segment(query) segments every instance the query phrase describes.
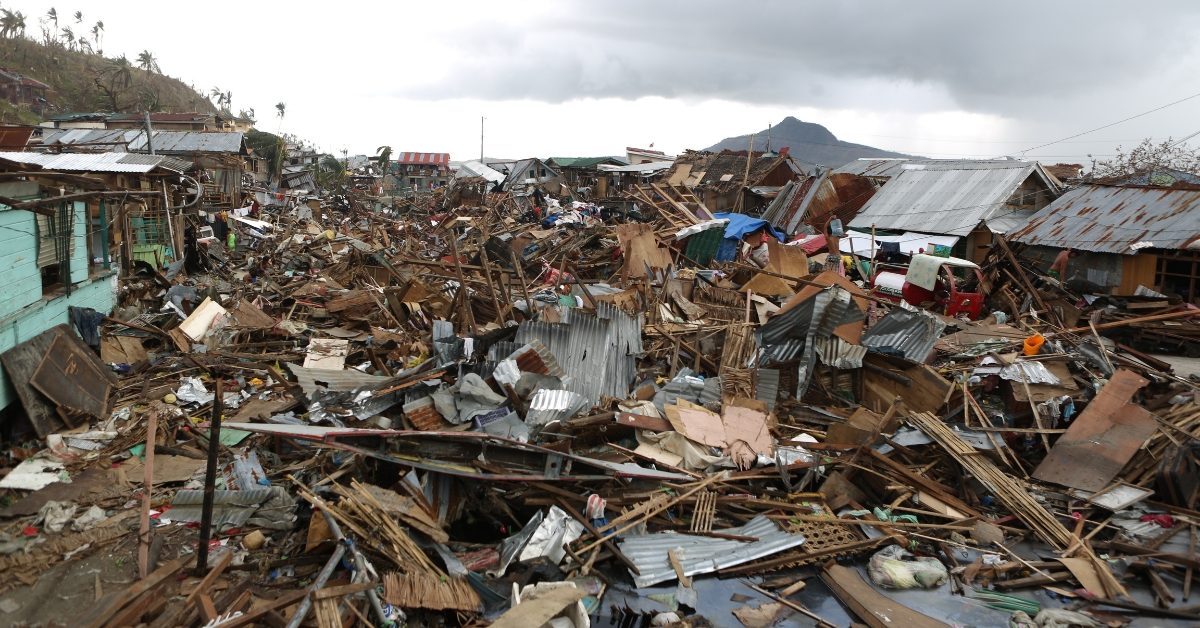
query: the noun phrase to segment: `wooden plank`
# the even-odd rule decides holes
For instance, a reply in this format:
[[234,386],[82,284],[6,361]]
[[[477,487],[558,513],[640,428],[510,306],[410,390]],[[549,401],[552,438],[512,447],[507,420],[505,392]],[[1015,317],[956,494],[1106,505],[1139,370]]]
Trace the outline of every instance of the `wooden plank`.
[[298,602],[305,597],[307,590],[301,590],[285,594],[280,597],[226,622],[220,624],[221,628],[236,628],[249,625],[255,622],[260,618],[278,609],[285,608]]
[[191,560],[191,555],[184,555],[159,568],[147,577],[131,585],[116,595],[112,601],[90,622],[85,625],[91,628],[99,628],[107,624],[119,611],[144,593],[153,589],[182,568],[187,563]]
[[1094,492],[1105,489],[1157,428],[1157,423],[1152,415],[1141,406],[1129,402],[1134,394],[1149,382],[1131,371],[1119,369],[1057,442],[1043,461],[1033,472],[1033,477],[1043,481]]
[[949,625],[916,611],[885,596],[877,591],[852,568],[830,563],[821,574],[822,581],[833,591],[836,597],[867,625],[873,628],[894,628],[899,625],[908,628],[950,628]]
[[562,587],[549,590],[535,598],[527,601],[523,601],[507,611],[491,624],[491,628],[527,628],[533,626],[542,626],[586,595],[582,590],[572,587]]
[[624,412],[616,414],[616,422],[620,424],[639,429],[644,429],[656,432],[662,432],[671,431],[674,429],[669,421],[662,418]]
[[364,582],[362,583],[349,584],[326,587],[315,592],[313,596],[314,600],[319,600],[332,597],[340,597],[369,590],[374,588],[379,584],[375,582]]

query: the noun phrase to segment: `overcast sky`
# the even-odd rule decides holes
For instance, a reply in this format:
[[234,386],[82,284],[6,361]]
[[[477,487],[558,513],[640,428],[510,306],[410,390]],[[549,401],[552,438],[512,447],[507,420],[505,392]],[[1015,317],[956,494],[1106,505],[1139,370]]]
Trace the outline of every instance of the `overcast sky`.
[[[485,152],[491,157],[620,155],[626,146],[649,146],[670,152],[706,147],[725,137],[754,132],[789,115],[827,126],[839,139],[933,157],[986,157],[1013,154],[1197,94],[1200,2],[999,2],[729,1],[572,0],[514,3],[482,2],[209,2],[202,5],[96,0],[69,4],[0,0],[0,6],[23,10],[31,34],[49,6],[58,9],[60,26],[73,25],[73,12],[83,10],[86,30],[99,18],[105,25],[103,48],[108,56],[152,50],[164,71],[208,93],[213,86],[233,92],[233,110],[254,107],[262,130],[293,132],[330,152],[371,153],[384,143],[399,151],[449,152],[455,160],[479,157],[480,116],[485,116]],[[1089,153],[1102,158],[1145,137],[1180,138],[1200,131],[1200,97],[1122,124],[1024,154],[1046,161],[1085,161]],[[288,104],[284,120],[274,118],[274,103]]]

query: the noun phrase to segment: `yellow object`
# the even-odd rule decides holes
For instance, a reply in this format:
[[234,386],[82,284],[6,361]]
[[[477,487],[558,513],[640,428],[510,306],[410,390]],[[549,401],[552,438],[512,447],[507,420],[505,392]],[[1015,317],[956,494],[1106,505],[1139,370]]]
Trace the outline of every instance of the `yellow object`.
[[249,550],[255,550],[261,548],[266,542],[266,537],[260,530],[254,530],[254,531],[244,536],[242,540],[244,546]]
[[324,236],[329,240],[334,240],[336,236],[335,230],[329,229],[324,232]]
[[176,395],[172,393],[167,393],[162,399],[162,401],[168,404],[174,404],[178,401]]
[[1025,339],[1023,349],[1024,355],[1029,356],[1034,356],[1038,354],[1046,339],[1040,334],[1036,334]]
[[266,383],[261,379],[256,377],[249,380],[249,384],[255,387],[261,387]]

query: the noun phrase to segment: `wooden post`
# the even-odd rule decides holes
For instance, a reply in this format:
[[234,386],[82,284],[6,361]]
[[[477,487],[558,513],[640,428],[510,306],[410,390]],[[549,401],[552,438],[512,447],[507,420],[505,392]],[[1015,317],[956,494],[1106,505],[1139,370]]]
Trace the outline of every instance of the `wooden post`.
[[151,536],[149,517],[153,479],[153,472],[154,450],[156,439],[157,420],[158,412],[151,411],[148,417],[146,442],[144,456],[144,484],[139,535],[138,560],[139,578],[146,578],[150,572],[149,559]]
[[451,227],[449,236],[457,277],[459,284],[459,293],[461,297],[461,306],[463,307],[466,320],[462,323],[469,325],[472,335],[478,336],[478,329],[470,305],[469,297],[456,242],[456,235],[453,227]]
[[[496,323],[503,327],[505,320],[505,314],[507,310],[501,308],[499,299],[497,293],[496,283],[493,279],[492,270],[486,249],[488,234],[481,231],[480,246],[480,260],[484,270],[486,280],[493,305],[496,311]],[[506,293],[506,304],[509,300]]]
[[207,571],[208,546],[211,536],[212,516],[215,494],[215,487],[217,459],[219,453],[221,416],[223,409],[223,382],[218,375],[215,385],[215,392],[210,423],[208,454],[203,499],[199,540],[197,551],[197,571],[202,572]]
[[515,251],[510,251],[514,267],[517,277],[521,284],[522,291],[527,307],[526,318],[531,321],[534,311],[532,301],[529,293],[525,275],[521,261]]
[[871,229],[871,248],[870,269],[867,288],[869,292],[873,287],[876,274],[877,265],[876,260],[876,228],[873,222]]

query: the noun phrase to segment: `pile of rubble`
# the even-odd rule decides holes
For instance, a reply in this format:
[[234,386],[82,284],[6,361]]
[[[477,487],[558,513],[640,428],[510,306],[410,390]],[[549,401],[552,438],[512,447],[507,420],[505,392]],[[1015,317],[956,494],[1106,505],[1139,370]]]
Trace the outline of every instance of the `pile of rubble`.
[[197,626],[491,625],[495,626],[790,625],[1188,625],[1200,618],[1200,606],[1188,604],[1196,566],[1198,386],[1143,350],[1166,339],[1194,351],[1199,310],[1154,296],[1116,302],[1075,294],[1026,267],[1002,239],[981,267],[935,253],[910,256],[903,288],[872,281],[891,251],[842,258],[834,230],[784,244],[767,222],[740,214],[711,214],[695,199],[655,185],[637,189],[624,207],[483,193],[476,205],[446,209],[462,192],[384,207],[364,195],[213,215],[196,226],[182,260],[121,279],[121,307],[110,317],[87,311],[2,355],[28,421],[25,445],[9,447],[0,526],[0,608],[14,624]]

